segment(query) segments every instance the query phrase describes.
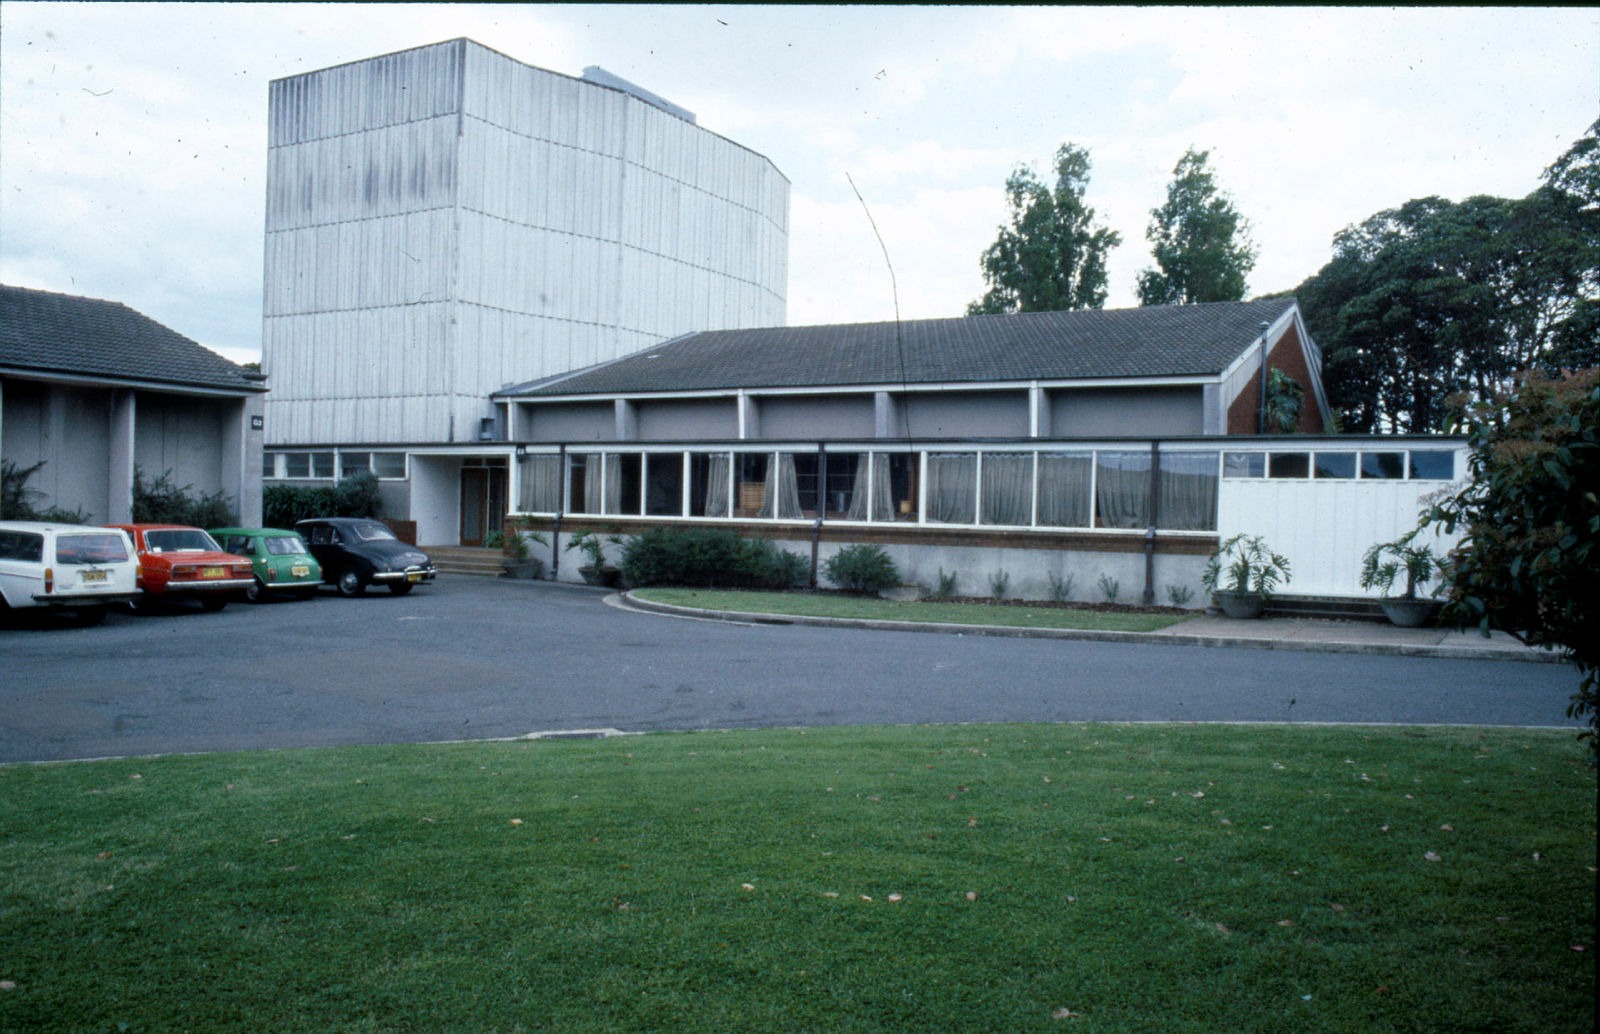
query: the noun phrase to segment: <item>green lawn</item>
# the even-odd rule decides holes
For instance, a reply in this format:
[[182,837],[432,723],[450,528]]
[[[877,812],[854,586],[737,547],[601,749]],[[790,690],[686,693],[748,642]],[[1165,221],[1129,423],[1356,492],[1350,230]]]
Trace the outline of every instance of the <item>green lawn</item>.
[[555,741],[248,753],[0,767],[0,1031],[1058,1031],[1580,1031],[1593,1029],[1596,782],[1583,748],[1566,732],[1204,726],[1018,725],[787,730]]
[[703,609],[770,614],[931,623],[946,623],[1052,629],[1078,629],[1147,632],[1167,627],[1186,619],[1188,615],[1160,612],[1120,612],[1060,607],[929,601],[900,601],[825,593],[749,591],[650,587],[633,591],[633,595],[647,600]]

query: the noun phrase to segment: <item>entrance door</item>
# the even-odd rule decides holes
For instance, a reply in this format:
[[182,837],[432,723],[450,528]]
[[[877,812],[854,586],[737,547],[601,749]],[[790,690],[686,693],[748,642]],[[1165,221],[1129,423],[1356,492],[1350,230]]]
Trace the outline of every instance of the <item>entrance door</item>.
[[460,545],[481,547],[490,533],[501,529],[507,505],[508,471],[503,465],[495,467],[464,466],[461,471],[460,526]]

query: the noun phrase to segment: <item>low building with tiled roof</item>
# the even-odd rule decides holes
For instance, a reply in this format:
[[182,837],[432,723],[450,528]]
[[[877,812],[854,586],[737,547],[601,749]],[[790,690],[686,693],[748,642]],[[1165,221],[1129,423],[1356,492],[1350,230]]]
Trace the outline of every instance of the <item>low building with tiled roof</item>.
[[189,486],[197,495],[224,491],[246,523],[259,522],[261,493],[261,413],[266,384],[259,374],[233,363],[182,334],[118,302],[0,284],[0,457],[16,471],[38,466],[25,483],[37,507],[81,511],[97,522],[130,521],[135,469],[154,479],[166,474],[175,486]]

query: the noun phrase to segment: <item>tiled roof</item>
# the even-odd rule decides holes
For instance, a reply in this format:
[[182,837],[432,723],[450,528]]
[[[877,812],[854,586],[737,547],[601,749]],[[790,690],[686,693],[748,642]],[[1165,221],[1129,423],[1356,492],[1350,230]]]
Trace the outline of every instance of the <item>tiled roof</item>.
[[246,377],[248,371],[192,340],[120,303],[0,284],[0,367],[19,368],[37,372],[166,383],[177,386],[232,390],[243,393],[265,390],[265,384]]
[[713,331],[691,334],[595,367],[503,389],[496,395],[547,396],[644,393],[743,388],[814,387],[874,384],[908,384],[1217,375],[1258,339],[1261,324],[1274,322],[1296,303],[1290,297],[1269,300],[1113,310],[1083,310],[876,323]]

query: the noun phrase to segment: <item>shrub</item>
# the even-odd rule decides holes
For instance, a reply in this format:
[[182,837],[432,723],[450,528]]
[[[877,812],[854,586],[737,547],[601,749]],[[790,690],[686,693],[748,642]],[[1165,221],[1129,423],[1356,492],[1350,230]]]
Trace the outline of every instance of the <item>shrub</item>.
[[824,571],[828,579],[840,588],[850,592],[875,593],[899,584],[899,574],[892,560],[881,546],[867,543],[859,543],[844,547],[824,562]]
[[1098,583],[1100,590],[1108,602],[1115,602],[1120,594],[1120,582],[1106,574],[1102,574],[1099,578]]
[[1167,590],[1167,596],[1172,606],[1184,607],[1193,599],[1193,590],[1190,586],[1168,585]]
[[1000,569],[990,576],[989,582],[992,597],[997,600],[1005,599],[1009,590],[1009,575],[1004,569]]
[[273,484],[263,490],[263,522],[267,527],[291,528],[298,520],[321,517],[379,517],[382,509],[377,477],[365,471],[347,477],[334,486],[294,485]]
[[132,516],[134,523],[178,524],[204,528],[211,528],[235,524],[238,519],[225,493],[221,490],[206,494],[196,494],[192,485],[177,486],[172,482],[170,469],[154,480],[147,482],[141,469],[136,466],[134,474]]
[[1063,576],[1053,570],[1049,575],[1049,597],[1052,602],[1063,603],[1070,600],[1073,592],[1075,578],[1073,574],[1069,573]]
[[953,597],[957,591],[958,574],[954,572],[946,573],[941,566],[938,573],[937,586],[933,596],[945,598]]
[[81,509],[67,510],[53,505],[40,511],[32,506],[32,500],[43,493],[27,487],[26,483],[31,476],[45,465],[45,460],[26,468],[21,468],[9,460],[0,463],[0,519],[17,520],[34,520],[58,523],[82,524],[89,523],[92,515]]
[[733,588],[789,588],[804,582],[809,570],[803,557],[782,549],[766,539],[747,539],[727,530],[651,529],[627,541],[622,550],[621,565],[623,579],[629,586],[674,585]]

